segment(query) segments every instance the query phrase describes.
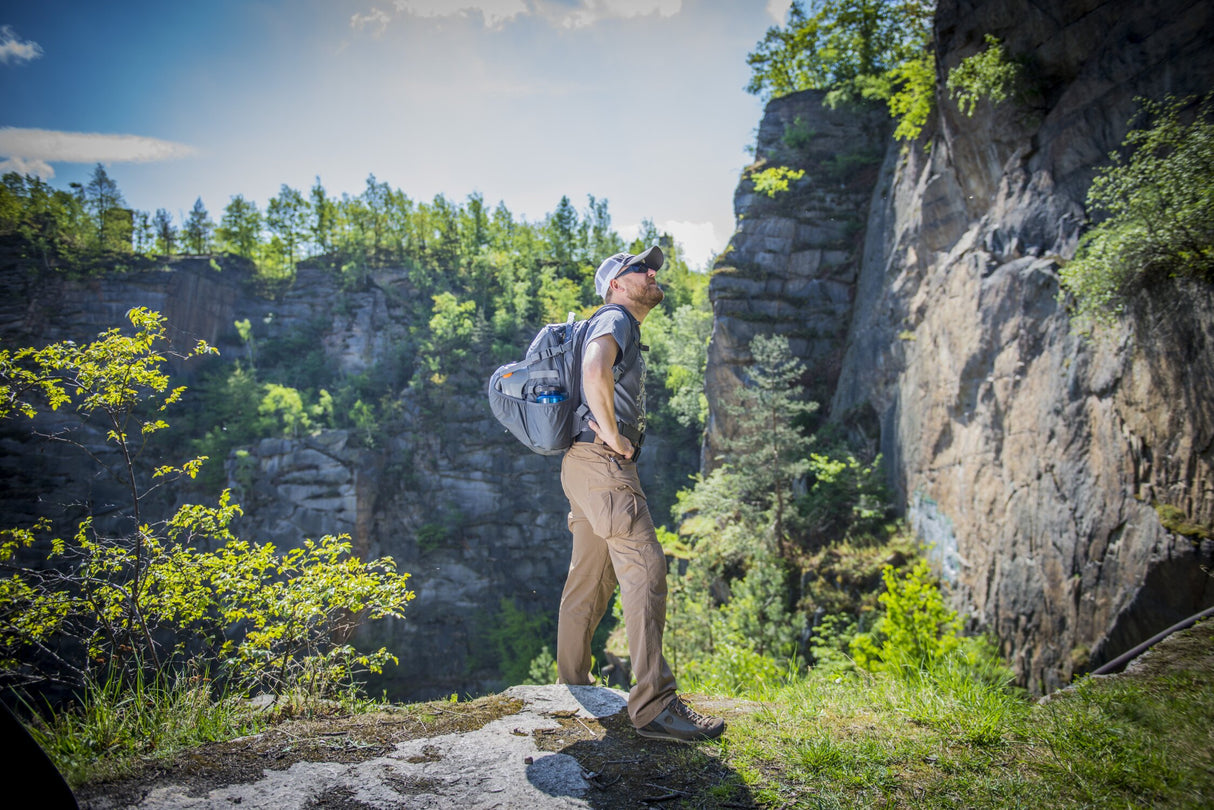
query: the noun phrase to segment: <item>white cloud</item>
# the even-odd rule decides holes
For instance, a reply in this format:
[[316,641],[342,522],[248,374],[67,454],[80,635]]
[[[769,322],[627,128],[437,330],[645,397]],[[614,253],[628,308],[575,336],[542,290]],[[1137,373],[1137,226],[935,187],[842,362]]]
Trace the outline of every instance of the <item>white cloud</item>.
[[47,181],[53,178],[55,173],[52,167],[43,160],[16,157],[0,161],[0,175],[12,172],[23,175],[35,176]]
[[373,36],[378,36],[384,33],[391,17],[381,9],[373,7],[367,15],[356,13],[351,17],[350,24],[354,30],[359,31],[368,26],[373,26],[374,30],[372,32]]
[[788,10],[791,4],[791,0],[768,0],[766,7],[767,12],[777,24],[782,26],[786,21]]
[[654,15],[669,17],[679,13],[682,7],[682,0],[580,0],[576,8],[570,9],[567,5],[550,3],[545,0],[535,0],[538,12],[551,22],[561,27],[572,28],[586,27],[606,19],[622,19]]
[[522,0],[395,0],[394,5],[398,11],[420,17],[433,17],[463,16],[470,12],[480,12],[487,27],[497,27],[521,14],[529,13],[526,3]]
[[707,269],[708,263],[724,248],[728,234],[724,237],[718,235],[712,222],[671,221],[658,224],[659,230],[670,234],[681,247],[683,258],[692,269]]
[[42,56],[43,51],[40,45],[31,41],[22,41],[10,25],[0,26],[0,63],[7,64],[11,61],[16,63],[27,62]]
[[682,10],[682,0],[579,0],[574,4],[549,0],[394,0],[394,6],[398,11],[419,17],[435,18],[440,17],[464,16],[470,13],[481,13],[486,27],[495,28],[522,15],[535,15],[563,28],[583,28],[607,19],[623,19],[653,15],[671,17]]
[[25,165],[47,167],[52,162],[93,163],[153,162],[177,159],[193,155],[197,151],[188,145],[142,136],[114,134],[82,133],[8,127],[0,127],[0,156],[6,157],[10,163],[21,162]]

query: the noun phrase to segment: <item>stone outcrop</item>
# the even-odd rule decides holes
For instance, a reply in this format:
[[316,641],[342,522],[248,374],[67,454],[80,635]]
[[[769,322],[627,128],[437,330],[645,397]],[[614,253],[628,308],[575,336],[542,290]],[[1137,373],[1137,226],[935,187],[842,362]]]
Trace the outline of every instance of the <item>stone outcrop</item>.
[[[1160,290],[1139,300],[1114,329],[1083,337],[1059,297],[1058,268],[1074,254],[1085,219],[1085,192],[1097,168],[1122,141],[1139,96],[1205,94],[1214,83],[1214,8],[1199,1],[1036,3],[1025,0],[941,0],[935,26],[940,76],[982,47],[984,34],[994,34],[1026,68],[1026,92],[1004,105],[983,102],[969,119],[941,91],[933,117],[918,144],[889,145],[869,208],[858,272],[846,296],[854,303],[828,331],[847,331],[846,348],[830,397],[831,418],[868,412],[906,518],[952,585],[956,606],[997,636],[1024,683],[1046,692],[1214,601],[1209,573],[1214,543],[1167,530],[1154,507],[1165,503],[1206,527],[1214,525],[1214,298],[1209,287]],[[766,279],[767,272],[747,245],[769,225],[742,198],[737,248],[725,257],[727,275]],[[718,386],[738,369],[727,357],[749,334],[719,319],[709,376]],[[714,307],[732,306],[726,286],[713,281]],[[797,252],[789,247],[765,264],[792,263]],[[785,106],[772,103],[767,119],[786,120]]]
[[[751,358],[748,346],[755,334],[779,334],[788,338],[792,352],[807,363],[806,383],[812,396],[822,403],[836,385],[847,336],[848,316],[852,309],[867,211],[890,127],[883,109],[833,111],[823,106],[823,92],[809,91],[771,101],[758,130],[754,164],[746,170],[733,201],[739,226],[724,256],[718,261],[709,284],[714,316],[705,387],[712,408],[704,445],[703,466],[708,469],[715,465],[720,434],[731,431],[722,398],[743,381]],[[773,198],[755,190],[753,177],[761,170],[784,166],[799,169],[805,174]]]

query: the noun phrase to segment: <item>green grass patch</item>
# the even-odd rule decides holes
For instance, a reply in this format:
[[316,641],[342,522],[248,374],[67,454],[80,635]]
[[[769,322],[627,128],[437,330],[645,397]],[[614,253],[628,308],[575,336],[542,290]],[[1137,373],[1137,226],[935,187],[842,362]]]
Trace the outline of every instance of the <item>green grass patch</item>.
[[206,742],[230,739],[257,731],[264,725],[267,715],[255,711],[248,701],[213,695],[209,681],[198,677],[165,677],[149,682],[139,678],[134,684],[123,684],[117,677],[101,683],[88,683],[79,704],[46,718],[37,717],[28,729],[72,786],[124,776],[148,759],[167,761],[185,749]]
[[757,802],[764,807],[911,807],[923,808],[1084,807],[1207,807],[1214,803],[1214,686],[1209,675],[1214,667],[1214,623],[1204,623],[1189,636],[1191,653],[1171,657],[1165,666],[1111,678],[1087,679],[1041,703],[955,663],[916,673],[816,676],[762,695],[765,708],[733,721],[722,745],[725,761],[739,773]]

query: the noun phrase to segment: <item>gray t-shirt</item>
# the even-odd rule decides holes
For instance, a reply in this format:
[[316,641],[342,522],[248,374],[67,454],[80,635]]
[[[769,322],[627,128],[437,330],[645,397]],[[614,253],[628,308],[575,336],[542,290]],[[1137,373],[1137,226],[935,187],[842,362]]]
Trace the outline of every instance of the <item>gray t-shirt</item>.
[[[614,402],[616,419],[620,422],[633,426],[643,432],[645,428],[645,361],[642,353],[636,350],[636,362],[627,368],[617,369],[619,373],[615,386]],[[618,309],[612,309],[594,318],[590,323],[586,338],[586,343],[606,334],[612,334],[621,352],[615,359],[619,362],[630,354],[629,348],[634,340],[639,340],[639,329],[634,329],[632,316]],[[585,397],[583,388],[583,402]]]

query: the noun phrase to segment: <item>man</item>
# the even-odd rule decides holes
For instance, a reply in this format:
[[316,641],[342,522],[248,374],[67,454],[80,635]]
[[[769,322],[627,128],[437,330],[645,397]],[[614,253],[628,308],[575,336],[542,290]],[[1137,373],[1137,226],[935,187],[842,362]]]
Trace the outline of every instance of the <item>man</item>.
[[655,245],[637,255],[619,253],[603,261],[595,275],[596,292],[608,303],[620,304],[627,311],[610,310],[591,320],[583,346],[582,380],[583,400],[590,412],[584,430],[563,457],[561,483],[571,505],[568,522],[573,538],[571,563],[559,610],[557,659],[560,682],[574,685],[592,684],[590,641],[618,582],[636,686],[629,692],[629,715],[639,734],[649,738],[688,741],[716,738],[724,731],[724,721],[693,712],[676,694],[675,679],[661,651],[666,614],[666,563],[637,473],[636,458],[644,432],[644,361],[640,354],[640,323],[665,297],[655,277],[665,258]]

